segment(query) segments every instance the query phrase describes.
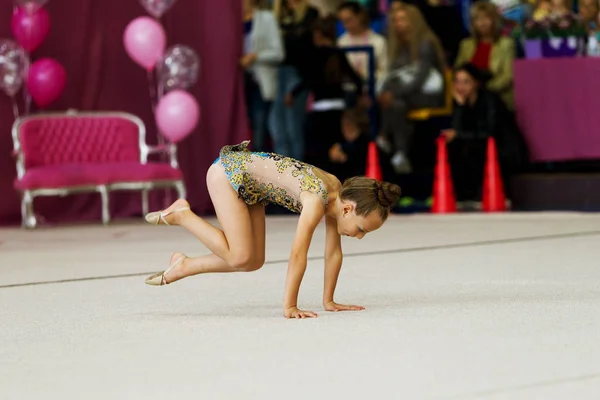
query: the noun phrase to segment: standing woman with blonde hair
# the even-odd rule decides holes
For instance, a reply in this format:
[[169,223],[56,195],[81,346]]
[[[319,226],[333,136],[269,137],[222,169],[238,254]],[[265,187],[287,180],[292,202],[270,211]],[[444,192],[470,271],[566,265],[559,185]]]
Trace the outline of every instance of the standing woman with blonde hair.
[[390,66],[389,72],[379,90],[378,99],[382,109],[382,130],[376,141],[385,152],[393,152],[391,161],[396,173],[411,173],[411,167],[408,159],[409,143],[414,128],[413,124],[408,118],[408,114],[412,109],[426,107],[436,107],[444,104],[445,84],[443,74],[446,67],[445,55],[439,40],[427,24],[418,8],[407,4],[396,4],[390,15],[391,24],[389,29],[388,44]]
[[487,83],[487,89],[499,95],[509,110],[514,110],[513,89],[513,65],[515,58],[515,44],[511,38],[501,36],[501,17],[495,4],[488,2],[477,2],[471,8],[471,28],[472,36],[461,41],[458,55],[454,65],[458,66],[467,63],[471,63],[478,68],[491,74],[492,78]]

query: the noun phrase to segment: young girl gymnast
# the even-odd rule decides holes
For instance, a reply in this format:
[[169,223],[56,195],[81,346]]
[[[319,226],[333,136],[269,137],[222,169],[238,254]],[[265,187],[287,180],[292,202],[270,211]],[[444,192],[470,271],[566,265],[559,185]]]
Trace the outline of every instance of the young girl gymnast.
[[207,171],[207,187],[222,231],[193,213],[185,199],[178,199],[166,210],[150,213],[145,218],[149,223],[181,226],[198,238],[213,254],[191,259],[181,253],[173,253],[169,269],[147,278],[146,284],[160,286],[197,274],[251,271],[259,270],[265,262],[265,204],[274,203],[300,214],[288,266],[282,314],[287,318],[317,318],[317,313],[297,308],[298,291],[306,268],[309,247],[314,231],[324,216],[326,220],[325,266],[323,306],[328,311],[363,310],[363,307],[339,304],[334,301],[334,292],[342,263],[341,235],[362,239],[368,233],[379,229],[388,217],[390,209],[400,197],[400,189],[397,185],[364,177],[353,177],[342,183],[334,176],[311,165],[273,153],[252,152],[247,149],[249,140],[237,145],[222,147],[219,156]]

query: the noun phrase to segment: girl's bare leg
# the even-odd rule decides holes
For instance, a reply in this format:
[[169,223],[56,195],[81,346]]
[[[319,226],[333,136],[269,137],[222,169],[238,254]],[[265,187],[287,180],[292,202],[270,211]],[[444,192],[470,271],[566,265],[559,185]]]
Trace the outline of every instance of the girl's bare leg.
[[[238,272],[241,270],[232,267],[221,258],[213,254],[207,255],[195,258],[187,258],[180,264],[166,275],[165,279],[170,283],[190,276],[207,273],[225,273]],[[252,230],[252,235],[255,240],[254,256],[256,261],[255,269],[246,269],[243,271],[252,271],[258,269],[264,264],[265,244],[265,211],[263,205],[255,205],[249,207]],[[182,254],[180,253],[174,253],[171,259],[171,266]]]
[[[215,257],[200,257],[197,261],[185,260],[176,268],[169,272],[169,276],[175,275],[169,282],[179,279],[178,274],[175,270],[181,270],[181,277],[188,276],[192,273],[248,271],[253,271],[263,267],[265,256],[265,220],[264,207],[260,205],[248,206],[244,201],[240,199],[228,180],[223,167],[218,164],[213,164],[209,169],[207,175],[207,184],[210,196],[218,219],[223,231],[217,228],[189,210],[168,214],[165,218],[169,224],[182,226],[199,239],[204,245],[210,249]],[[174,211],[189,206],[185,200],[178,200],[165,212]],[[185,264],[193,268],[183,268]],[[172,256],[181,257],[180,253]],[[172,258],[173,263],[178,258]],[[186,269],[189,273],[183,274]]]

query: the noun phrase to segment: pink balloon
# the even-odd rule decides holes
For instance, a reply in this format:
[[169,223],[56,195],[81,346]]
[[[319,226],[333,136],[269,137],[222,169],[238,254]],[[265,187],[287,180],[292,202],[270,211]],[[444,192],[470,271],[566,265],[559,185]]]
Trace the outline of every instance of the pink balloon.
[[56,100],[63,92],[66,85],[66,73],[62,65],[53,59],[47,58],[42,58],[30,65],[27,81],[27,87],[35,103],[41,108],[45,108]]
[[200,111],[199,106],[196,100],[192,95],[185,91],[179,90],[175,90],[162,97],[157,106],[156,111],[156,121],[161,133],[172,142],[176,143],[182,140],[190,134],[197,126],[200,116]]
[[33,12],[30,12],[23,7],[15,7],[13,13],[11,24],[11,29],[14,36],[17,41],[26,51],[31,52],[35,51],[46,39],[50,30],[50,18],[49,14],[45,8],[40,8]]
[[130,22],[126,28],[124,35],[124,45],[129,56],[138,64],[148,70],[152,70],[157,62],[163,54],[166,44],[166,35],[162,25],[153,19],[148,17],[139,17]]

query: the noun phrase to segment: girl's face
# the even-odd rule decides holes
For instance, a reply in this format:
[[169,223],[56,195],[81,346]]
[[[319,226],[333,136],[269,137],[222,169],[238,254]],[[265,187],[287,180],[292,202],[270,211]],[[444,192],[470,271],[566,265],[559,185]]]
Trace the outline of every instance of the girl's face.
[[464,98],[468,98],[473,95],[478,88],[478,84],[469,74],[464,71],[459,71],[455,74],[454,83],[454,91],[460,96]]
[[377,211],[373,212],[366,216],[358,216],[355,212],[355,203],[347,201],[342,201],[340,213],[337,220],[338,232],[340,235],[362,239],[367,233],[372,232],[380,228],[383,224],[383,222]]
[[480,14],[474,19],[473,23],[473,27],[475,31],[481,36],[490,36],[492,32],[492,20],[489,16],[484,14]]
[[410,30],[410,22],[407,13],[403,10],[397,10],[393,15],[393,25],[397,33],[403,35],[407,34]]
[[357,125],[351,119],[347,118],[342,118],[342,131],[344,139],[348,142],[352,142],[356,140],[360,135],[360,131]]

